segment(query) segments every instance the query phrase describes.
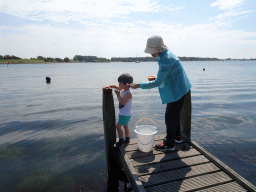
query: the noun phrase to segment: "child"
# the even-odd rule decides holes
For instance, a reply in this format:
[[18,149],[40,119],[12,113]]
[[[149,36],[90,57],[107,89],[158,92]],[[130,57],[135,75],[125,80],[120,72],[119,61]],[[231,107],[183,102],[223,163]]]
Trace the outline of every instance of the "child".
[[[127,145],[129,144],[130,140],[129,136],[129,132],[128,123],[131,117],[131,109],[132,99],[132,95],[129,89],[130,88],[130,84],[133,83],[133,77],[131,76],[127,73],[123,74],[118,77],[119,86],[115,85],[108,85],[103,88],[104,89],[111,88],[115,88],[115,92],[119,101],[119,119],[117,124],[116,127],[119,137],[119,141],[113,145],[115,146],[113,147],[118,147],[124,144]],[[123,132],[121,128],[123,126],[125,131],[125,135],[126,137],[124,141],[123,137]],[[119,92],[122,91],[121,93]]]

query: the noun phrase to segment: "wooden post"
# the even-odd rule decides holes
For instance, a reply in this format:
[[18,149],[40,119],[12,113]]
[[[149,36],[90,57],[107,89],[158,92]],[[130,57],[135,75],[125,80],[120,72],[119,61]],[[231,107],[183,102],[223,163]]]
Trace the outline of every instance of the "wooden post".
[[117,148],[114,148],[114,144],[116,141],[116,125],[115,112],[114,101],[112,91],[112,89],[104,89],[103,92],[103,116],[104,130],[105,146],[105,150],[107,162],[107,171],[108,175],[107,182],[107,191],[110,192],[114,192],[119,191],[118,187],[119,183],[118,179],[118,175],[117,175],[120,169],[119,170],[118,161],[118,152]]
[[189,89],[189,91],[185,96],[181,112],[181,116],[180,120],[181,126],[181,130],[182,134],[186,136],[189,139],[191,139],[191,92]]

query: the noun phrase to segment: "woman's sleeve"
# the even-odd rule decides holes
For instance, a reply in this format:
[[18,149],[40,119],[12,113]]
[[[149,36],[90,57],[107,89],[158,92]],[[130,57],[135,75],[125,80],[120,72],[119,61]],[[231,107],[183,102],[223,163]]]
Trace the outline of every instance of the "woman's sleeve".
[[158,71],[156,79],[153,81],[145,82],[141,82],[140,84],[140,88],[145,89],[150,89],[158,86],[161,85],[166,77],[172,69],[173,66],[175,62],[170,62],[170,60],[165,59],[160,61],[159,62],[159,71]]

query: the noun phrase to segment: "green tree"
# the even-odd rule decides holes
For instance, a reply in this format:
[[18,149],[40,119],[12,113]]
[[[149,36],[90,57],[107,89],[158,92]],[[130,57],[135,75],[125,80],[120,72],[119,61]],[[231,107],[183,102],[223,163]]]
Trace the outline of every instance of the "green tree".
[[12,54],[11,59],[21,59],[21,58],[13,55]]
[[47,59],[42,56],[37,56],[37,60],[38,59],[42,60]]
[[67,57],[65,57],[64,60],[65,62],[69,62],[69,58]]
[[56,58],[54,59],[58,62],[62,62],[64,61],[60,58]]
[[3,60],[4,58],[1,54],[0,56],[0,60]]
[[4,59],[11,59],[11,56],[10,55],[6,55],[5,54]]
[[53,62],[54,60],[54,58],[48,57],[44,60],[47,62]]

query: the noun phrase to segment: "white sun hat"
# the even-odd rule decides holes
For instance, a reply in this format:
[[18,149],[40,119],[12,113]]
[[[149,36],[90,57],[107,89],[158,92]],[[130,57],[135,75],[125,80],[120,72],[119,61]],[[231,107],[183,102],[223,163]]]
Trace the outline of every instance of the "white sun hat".
[[146,48],[144,52],[150,54],[162,52],[166,50],[167,48],[167,47],[163,42],[163,38],[158,35],[154,35],[148,38]]

